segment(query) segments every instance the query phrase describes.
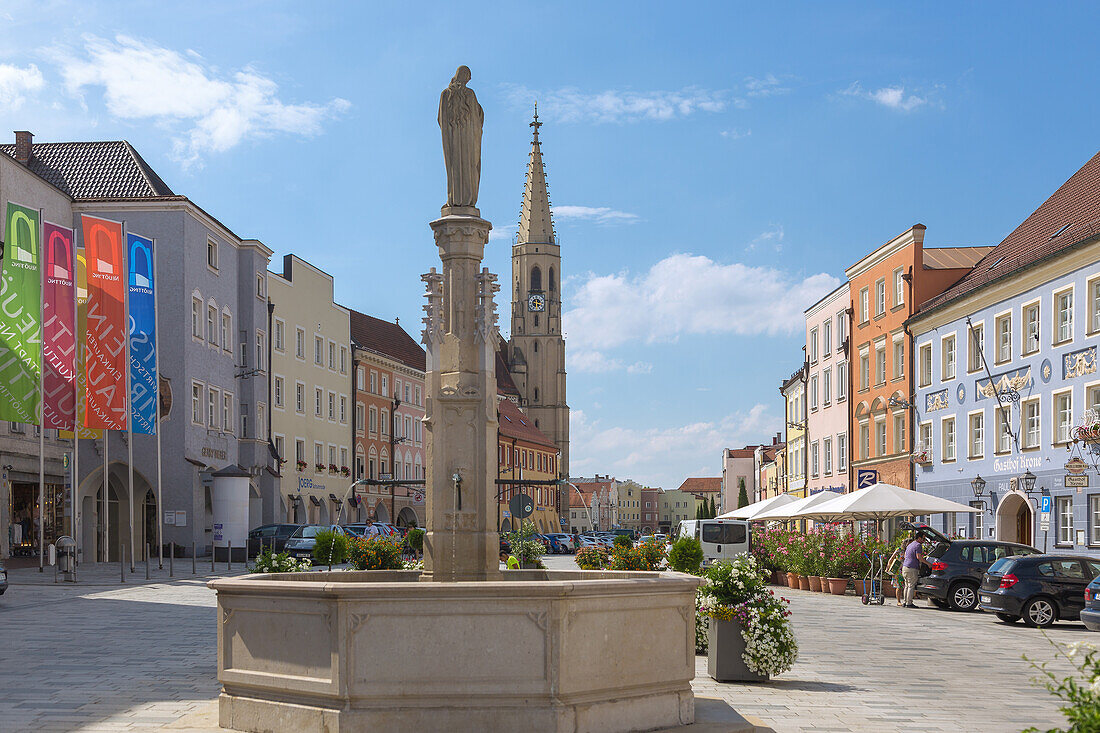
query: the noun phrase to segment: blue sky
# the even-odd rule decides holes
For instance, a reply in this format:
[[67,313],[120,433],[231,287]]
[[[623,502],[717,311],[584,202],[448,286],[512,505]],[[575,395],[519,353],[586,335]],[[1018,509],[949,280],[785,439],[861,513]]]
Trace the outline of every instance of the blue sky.
[[281,255],[292,251],[334,274],[340,302],[419,330],[422,273],[437,260],[427,222],[438,214],[445,190],[436,115],[438,96],[459,63],[468,64],[486,117],[480,207],[497,229],[486,264],[506,274],[529,148],[531,102],[540,100],[543,146],[562,248],[574,474],[606,473],[672,488],[689,475],[718,475],[721,448],[766,440],[783,422],[777,384],[801,363],[802,309],[829,290],[858,257],[918,221],[928,226],[926,246],[995,244],[1097,150],[1100,113],[1094,33],[1100,11],[1087,5],[778,3],[604,3],[406,4],[241,2],[237,3],[0,2],[0,130],[30,129],[39,141],[124,138],[132,142],[175,190],[192,198],[242,236],[257,237]]

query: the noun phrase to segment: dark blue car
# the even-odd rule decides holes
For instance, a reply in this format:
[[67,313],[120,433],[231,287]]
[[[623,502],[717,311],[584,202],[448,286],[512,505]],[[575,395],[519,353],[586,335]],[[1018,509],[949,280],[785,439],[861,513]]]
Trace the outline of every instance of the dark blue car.
[[1007,557],[996,561],[985,574],[979,590],[979,609],[995,613],[998,618],[1008,623],[1023,619],[1029,626],[1046,627],[1057,621],[1076,621],[1085,608],[1085,592],[1092,579],[1100,575],[1100,561],[1086,556],[1056,554],[1040,554],[1023,557]]
[[1089,630],[1094,631],[1100,631],[1100,575],[1092,580],[1085,590],[1084,597],[1084,607],[1080,613],[1080,619]]

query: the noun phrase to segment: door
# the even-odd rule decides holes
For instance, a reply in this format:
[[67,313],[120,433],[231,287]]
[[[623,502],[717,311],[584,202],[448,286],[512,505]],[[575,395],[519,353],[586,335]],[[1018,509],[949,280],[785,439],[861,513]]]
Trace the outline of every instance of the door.
[[1084,606],[1084,591],[1091,579],[1083,562],[1075,559],[1064,559],[1054,561],[1055,577],[1059,587],[1058,592],[1061,619],[1067,620],[1077,619]]
[[1030,545],[1033,541],[1031,526],[1031,513],[1022,505],[1017,513],[1016,522],[1016,530],[1017,542]]

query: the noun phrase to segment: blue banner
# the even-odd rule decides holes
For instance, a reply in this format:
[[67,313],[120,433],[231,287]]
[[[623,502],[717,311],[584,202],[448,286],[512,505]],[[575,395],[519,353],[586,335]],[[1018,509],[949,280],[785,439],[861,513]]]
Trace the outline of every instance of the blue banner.
[[158,400],[156,338],[155,329],[156,322],[154,282],[153,243],[150,239],[127,232],[128,267],[128,306],[130,350],[131,414],[133,432],[151,435],[156,433],[156,412]]

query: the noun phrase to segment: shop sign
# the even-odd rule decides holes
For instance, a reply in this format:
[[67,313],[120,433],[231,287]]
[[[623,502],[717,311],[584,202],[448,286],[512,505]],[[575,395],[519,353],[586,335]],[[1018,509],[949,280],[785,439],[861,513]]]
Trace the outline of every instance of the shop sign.
[[1064,485],[1068,488],[1087,488],[1089,484],[1087,475],[1081,475],[1067,474],[1064,478]]
[[215,523],[213,526],[213,541],[219,542],[223,540],[223,523]]
[[313,479],[302,477],[298,479],[298,485],[299,491],[303,489],[309,489],[319,491],[323,491],[326,489],[325,485],[318,483],[314,483]]
[[175,526],[175,511],[164,511],[164,524],[170,526]]
[[187,526],[187,515],[186,511],[176,511],[175,514],[175,526]]
[[1042,464],[1042,459],[1037,457],[1028,457],[1016,456],[1014,457],[996,459],[993,464],[994,470],[1000,472],[1012,472],[1021,473],[1030,469],[1040,469]]
[[859,489],[866,488],[873,485],[878,482],[878,471],[870,469],[857,469],[857,488]]
[[1089,465],[1079,457],[1074,456],[1064,466],[1066,471],[1071,474],[1082,474],[1086,472]]
[[204,446],[201,450],[201,456],[205,458],[213,458],[219,460],[227,460],[227,453],[225,450],[217,449],[212,447]]

